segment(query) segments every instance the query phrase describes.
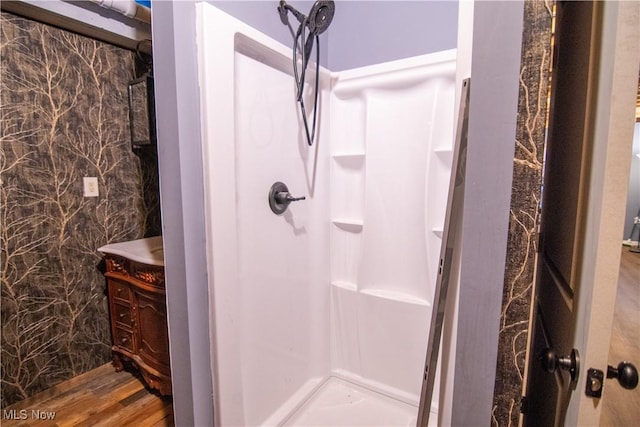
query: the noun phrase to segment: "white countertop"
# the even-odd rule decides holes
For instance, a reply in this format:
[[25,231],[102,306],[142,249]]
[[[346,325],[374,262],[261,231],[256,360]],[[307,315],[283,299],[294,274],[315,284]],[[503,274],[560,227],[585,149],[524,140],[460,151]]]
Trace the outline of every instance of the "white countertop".
[[131,260],[150,265],[160,266],[164,266],[164,257],[162,236],[157,236],[143,239],[110,244],[98,248],[98,251],[104,254],[109,254],[121,256]]

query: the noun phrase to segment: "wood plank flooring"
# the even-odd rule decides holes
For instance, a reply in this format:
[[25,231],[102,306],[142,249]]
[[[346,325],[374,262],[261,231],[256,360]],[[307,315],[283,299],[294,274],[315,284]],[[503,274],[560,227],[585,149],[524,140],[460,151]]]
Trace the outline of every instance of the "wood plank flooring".
[[120,427],[128,426],[143,427],[174,427],[171,397],[161,397],[147,390],[143,382],[127,371],[115,372],[113,365],[109,363],[64,382],[2,410],[0,425],[4,427],[28,427],[32,426],[43,427],[89,426]]
[[[629,252],[628,247],[623,247],[622,252],[614,318],[608,363],[615,367],[620,361],[630,361],[638,368],[640,368],[640,254]],[[640,421],[640,386],[633,390],[627,390],[621,387],[616,379],[606,379],[604,385],[602,401],[602,413],[600,421],[600,426],[636,426]]]

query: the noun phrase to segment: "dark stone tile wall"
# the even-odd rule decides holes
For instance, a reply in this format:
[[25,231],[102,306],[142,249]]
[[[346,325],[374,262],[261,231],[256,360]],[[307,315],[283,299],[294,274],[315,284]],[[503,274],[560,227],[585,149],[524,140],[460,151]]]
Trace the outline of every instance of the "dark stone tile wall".
[[529,329],[529,323],[537,247],[537,230],[542,181],[542,170],[547,109],[547,94],[549,86],[549,72],[551,56],[552,1],[526,0],[524,10],[524,25],[518,109],[508,243],[499,337],[498,355],[492,417],[492,426],[517,426],[519,420]]
[[[111,360],[109,327],[104,278],[97,267],[102,259],[95,249],[105,244],[161,234],[157,161],[154,151],[133,153],[130,147],[127,94],[127,83],[135,77],[136,55],[130,51],[3,12],[0,17],[2,72],[0,82],[0,192],[1,368],[1,406],[6,406]],[[83,180],[85,176],[98,178],[100,197],[83,198]]]

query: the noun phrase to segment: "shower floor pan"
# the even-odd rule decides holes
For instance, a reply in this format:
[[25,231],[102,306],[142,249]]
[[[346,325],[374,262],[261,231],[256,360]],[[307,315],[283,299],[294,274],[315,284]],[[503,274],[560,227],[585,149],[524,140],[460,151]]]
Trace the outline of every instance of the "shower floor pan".
[[[329,377],[314,393],[310,395],[302,405],[286,419],[282,426],[416,426],[418,408],[417,407],[336,377]],[[436,425],[437,416],[432,414],[429,425]]]

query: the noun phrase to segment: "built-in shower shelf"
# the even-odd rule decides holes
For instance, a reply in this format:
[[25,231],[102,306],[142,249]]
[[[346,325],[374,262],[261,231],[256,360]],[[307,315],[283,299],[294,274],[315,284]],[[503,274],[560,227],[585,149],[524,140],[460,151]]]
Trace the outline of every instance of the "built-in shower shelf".
[[377,289],[364,289],[360,290],[361,294],[369,295],[390,300],[424,306],[430,306],[431,304],[428,300],[409,294],[403,292],[386,290],[387,289]]
[[353,282],[345,280],[331,280],[331,285],[348,291],[359,292],[359,294],[366,295],[397,302],[407,303],[419,306],[423,306],[428,307],[432,304],[427,300],[405,292],[376,288],[358,289],[358,285]]
[[331,222],[342,230],[354,233],[358,233],[362,231],[363,227],[363,223],[361,220],[341,219],[335,219]]
[[435,149],[434,152],[437,157],[444,163],[447,165],[451,165],[453,158],[453,150],[449,148],[442,148],[438,149]]
[[358,169],[362,167],[364,163],[365,153],[346,153],[336,154],[332,155],[333,158],[341,167],[351,169]]
[[443,229],[432,229],[431,232],[439,238],[442,238],[443,234]]
[[333,286],[350,291],[357,291],[357,286],[355,283],[346,281],[332,281],[331,284]]
[[366,156],[364,152],[354,152],[352,153],[336,153],[331,156],[337,160],[350,159],[360,159]]

